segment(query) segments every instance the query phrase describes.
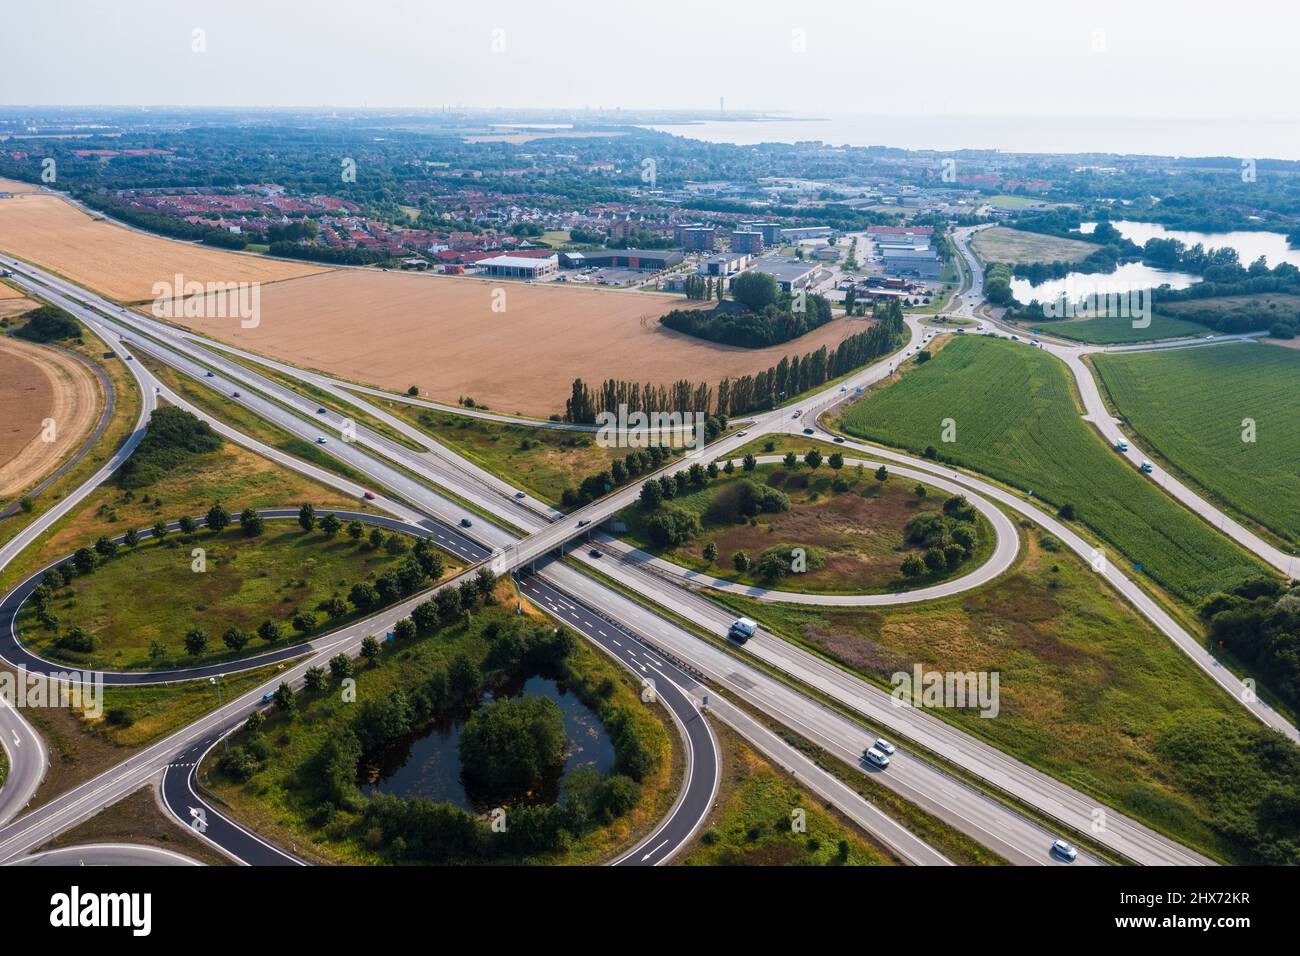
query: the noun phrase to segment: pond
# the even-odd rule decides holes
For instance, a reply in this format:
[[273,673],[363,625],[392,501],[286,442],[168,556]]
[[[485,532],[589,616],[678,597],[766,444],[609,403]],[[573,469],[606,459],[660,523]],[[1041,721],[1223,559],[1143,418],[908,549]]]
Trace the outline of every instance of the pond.
[[[1199,243],[1206,249],[1229,247],[1236,250],[1241,264],[1247,266],[1261,255],[1266,258],[1267,265],[1271,268],[1282,262],[1288,262],[1300,267],[1300,248],[1291,248],[1284,233],[1263,231],[1235,231],[1211,233],[1184,230],[1168,229],[1157,223],[1121,220],[1111,222],[1122,236],[1141,246],[1152,238],[1177,239],[1189,247]],[[1096,222],[1081,223],[1080,232],[1089,233],[1095,229]]]
[[[483,812],[491,808],[490,801],[468,791],[462,778],[459,745],[460,734],[472,710],[463,710],[435,723],[425,730],[401,738],[379,752],[363,759],[361,767],[362,782],[360,789],[368,796],[376,791],[400,797],[422,797],[437,802],[450,802],[470,812]],[[544,676],[533,676],[528,679],[485,693],[478,706],[503,697],[548,697],[558,705],[563,716],[567,741],[566,758],[561,774],[537,796],[541,802],[553,802],[558,799],[563,778],[575,770],[590,767],[602,774],[612,768],[615,761],[613,744],[596,714],[558,681]]]
[[1091,274],[1072,272],[1059,279],[1052,279],[1036,285],[1023,278],[1012,278],[1011,283],[1012,293],[1019,302],[1027,304],[1034,300],[1044,303],[1058,300],[1065,293],[1071,302],[1089,296],[1150,290],[1166,284],[1173,289],[1183,289],[1201,280],[1197,275],[1161,269],[1136,262],[1120,265],[1114,272]]

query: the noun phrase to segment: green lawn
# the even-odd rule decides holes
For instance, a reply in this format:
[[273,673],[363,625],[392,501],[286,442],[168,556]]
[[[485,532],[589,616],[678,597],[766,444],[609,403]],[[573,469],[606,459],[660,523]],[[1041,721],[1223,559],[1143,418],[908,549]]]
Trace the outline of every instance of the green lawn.
[[[843,418],[843,429],[850,434],[921,453],[931,445],[956,464],[980,471],[1015,487],[1031,492],[1047,506],[1074,505],[1079,522],[1089,527],[1128,563],[1142,563],[1145,575],[1190,606],[1209,595],[1266,572],[1264,567],[1188,512],[1110,451],[1080,418],[1068,373],[1056,359],[1041,351],[1008,341],[957,337],[926,363],[913,369],[892,384],[852,405]],[[953,420],[956,441],[945,443],[942,439],[945,418]]]
[[392,413],[405,419],[472,461],[550,505],[558,507],[564,489],[579,485],[586,476],[608,469],[613,459],[626,457],[627,448],[602,448],[596,444],[595,433],[554,429],[537,426],[507,424],[432,410],[399,402],[372,399]]
[[823,807],[823,801],[796,785],[730,731],[717,734],[726,748],[727,765],[719,793],[718,805],[708,825],[679,863],[689,866],[838,866],[887,865],[892,862],[881,849]]
[[[1093,360],[1110,397],[1142,442],[1214,495],[1293,543],[1300,542],[1300,371],[1300,351],[1268,345],[1226,344],[1199,348],[1096,356]],[[1256,441],[1243,441],[1244,420],[1255,420]]]
[[[1217,858],[1239,862],[1264,859],[1277,837],[1256,833],[1266,795],[1281,788],[1297,789],[1288,766],[1300,765],[1293,746],[1255,721],[1137,613],[1101,585],[1085,563],[1037,532],[1030,532],[1027,556],[1013,573],[976,591],[915,606],[863,609],[777,605],[726,595],[719,599],[738,613],[757,619],[788,640],[827,657],[889,689],[891,675],[921,664],[926,670],[998,672],[1000,710],[995,718],[981,718],[977,710],[937,709],[934,713],[1002,750],[1110,805]],[[1186,741],[1201,740],[1188,757]]]
[[1037,323],[1022,321],[1017,324],[1036,329],[1044,334],[1091,344],[1120,344],[1202,336],[1212,333],[1206,326],[1158,313],[1152,315],[1150,325],[1144,328],[1134,328],[1132,318],[1112,317],[1051,321]]
[[[116,669],[157,669],[236,658],[299,642],[306,636],[332,629],[356,616],[356,611],[335,620],[317,611],[317,626],[305,635],[289,623],[297,611],[316,612],[319,604],[335,595],[346,599],[352,584],[374,579],[407,556],[369,547],[364,536],[359,543],[342,532],[331,541],[319,530],[305,534],[294,520],[267,521],[265,534],[250,539],[234,526],[215,536],[203,529],[188,539],[177,531],[160,542],[148,538],[133,550],[124,547],[88,575],[76,577],[70,587],[59,590],[49,604],[63,633],[77,625],[94,635],[98,647],[87,655],[57,648],[56,634],[40,625],[31,606],[25,606],[19,620],[23,640],[38,653],[83,665]],[[222,643],[222,635],[232,626],[251,633],[268,617],[281,622],[282,638],[269,643],[255,636],[239,655]],[[203,628],[210,636],[207,651],[193,657],[186,652],[183,637],[193,627]],[[205,549],[206,571],[192,571],[192,549]],[[165,645],[165,654],[151,659],[149,650],[155,640]]]
[[[971,571],[987,558],[993,546],[993,531],[981,515],[974,524],[978,542],[971,556],[953,569],[906,579],[898,570],[907,554],[923,555],[924,549],[905,542],[904,525],[917,514],[939,511],[948,495],[928,486],[925,498],[915,495],[916,482],[897,478],[876,482],[873,472],[847,467],[837,473],[824,464],[815,471],[800,463],[794,470],[770,463],[747,475],[740,468],[730,477],[723,475],[670,501],[672,506],[695,514],[703,531],[684,545],[667,550],[654,546],[645,524],[651,514],[635,504],[618,514],[628,528],[620,537],[635,546],[689,568],[750,586],[762,586],[807,593],[884,593],[923,587]],[[790,511],[735,520],[717,514],[716,501],[741,480],[778,489],[790,498]],[[755,563],[767,549],[803,547],[808,557],[807,571],[768,580],[754,568],[738,573],[733,556],[741,550]],[[718,552],[715,561],[706,560],[702,551],[707,543],[715,544]],[[845,481],[841,491],[833,487],[837,476]]]

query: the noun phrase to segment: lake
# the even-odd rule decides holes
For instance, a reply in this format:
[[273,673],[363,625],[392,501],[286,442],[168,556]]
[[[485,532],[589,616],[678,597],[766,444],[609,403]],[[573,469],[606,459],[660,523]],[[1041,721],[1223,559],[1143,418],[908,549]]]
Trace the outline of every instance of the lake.
[[[1235,249],[1242,265],[1247,266],[1262,254],[1271,268],[1284,261],[1300,267],[1300,249],[1290,248],[1283,233],[1260,231],[1235,231],[1212,233],[1167,229],[1160,224],[1125,220],[1111,222],[1122,236],[1141,246],[1153,238],[1170,238],[1179,240],[1189,247],[1199,243],[1207,249],[1229,247]],[[1090,233],[1096,228],[1096,222],[1082,223],[1079,232]]]
[[[488,803],[467,791],[461,773],[459,738],[470,711],[448,716],[426,730],[404,737],[363,761],[361,771],[366,782],[359,787],[366,795],[381,792],[400,797],[422,797],[437,802],[450,802],[470,812],[483,812],[491,808]],[[544,696],[556,702],[563,716],[568,745],[563,771],[539,797],[546,802],[554,802],[558,797],[563,777],[580,768],[590,767],[602,773],[612,768],[616,760],[613,745],[597,716],[571,692],[557,681],[541,676],[534,676],[521,683],[484,695],[479,705],[504,697]]]
[[1201,280],[1197,275],[1159,269],[1138,262],[1121,265],[1112,273],[1085,274],[1073,272],[1060,279],[1054,279],[1035,285],[1022,278],[1012,278],[1011,289],[1017,300],[1024,304],[1036,299],[1040,302],[1057,301],[1064,293],[1071,302],[1089,295],[1101,295],[1153,289],[1165,283],[1174,289],[1183,289]]

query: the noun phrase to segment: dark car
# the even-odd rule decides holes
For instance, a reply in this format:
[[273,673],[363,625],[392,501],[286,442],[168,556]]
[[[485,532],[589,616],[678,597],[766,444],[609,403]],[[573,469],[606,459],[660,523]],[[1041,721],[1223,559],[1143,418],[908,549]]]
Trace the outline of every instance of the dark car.
[[806,428],[802,430],[805,435],[814,435],[814,429],[810,428]]
[[461,527],[470,527],[472,523],[469,518],[462,518],[459,523]]
[[841,436],[834,437],[834,443],[844,443],[845,439]]
[[595,559],[599,559],[602,555],[600,551],[596,549],[591,549],[588,553],[590,558]]

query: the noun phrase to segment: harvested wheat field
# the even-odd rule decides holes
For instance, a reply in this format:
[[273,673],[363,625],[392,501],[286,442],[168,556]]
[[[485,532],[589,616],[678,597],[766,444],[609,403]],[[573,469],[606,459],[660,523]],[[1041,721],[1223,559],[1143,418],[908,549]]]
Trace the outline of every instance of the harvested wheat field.
[[[21,341],[9,336],[0,336],[0,498],[11,496],[37,483],[79,447],[98,419],[104,398],[98,377],[80,361],[61,351]],[[54,420],[54,441],[48,442],[43,439],[45,419]]]
[[[236,319],[178,319],[187,327],[250,350],[339,377],[400,392],[416,384],[427,397],[454,402],[465,396],[498,411],[543,417],[562,410],[575,377],[594,385],[609,377],[658,384],[683,379],[715,385],[719,379],[764,370],[786,356],[832,346],[868,325],[868,320],[838,319],[796,341],[761,351],[716,345],[662,328],[657,320],[665,311],[690,305],[684,297],[360,270],[342,270],[262,288],[260,325],[245,330]],[[494,289],[505,291],[505,311],[492,310]]]
[[284,262],[258,256],[242,254],[151,236],[90,217],[59,197],[48,195],[24,195],[0,201],[0,249],[121,301],[145,301],[154,299],[154,282],[172,283],[177,272],[190,282],[270,282],[324,272],[326,267]]
[[1,177],[0,178],[0,192],[7,192],[15,194],[39,192],[39,187],[33,184]]

